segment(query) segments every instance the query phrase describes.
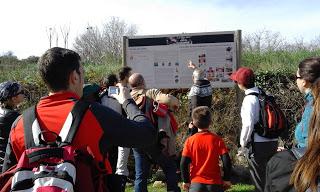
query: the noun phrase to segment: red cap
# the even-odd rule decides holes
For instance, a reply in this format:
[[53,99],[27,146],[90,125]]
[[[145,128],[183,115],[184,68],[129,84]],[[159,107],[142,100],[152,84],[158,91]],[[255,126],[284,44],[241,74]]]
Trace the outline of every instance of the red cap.
[[231,79],[236,82],[241,84],[246,85],[249,83],[250,79],[254,78],[254,73],[250,68],[244,67],[240,67],[237,71],[231,74],[230,79]]

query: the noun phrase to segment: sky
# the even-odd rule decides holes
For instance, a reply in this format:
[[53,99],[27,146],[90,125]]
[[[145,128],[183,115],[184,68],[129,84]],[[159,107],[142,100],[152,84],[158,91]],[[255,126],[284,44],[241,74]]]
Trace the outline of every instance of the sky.
[[[68,48],[72,49],[75,38],[85,32],[88,26],[96,26],[100,27],[105,23],[109,21],[111,17],[117,17],[129,24],[133,24],[137,26],[138,31],[137,35],[152,35],[185,33],[206,32],[242,30],[243,35],[253,33],[264,29],[274,32],[280,32],[281,36],[287,40],[292,41],[303,38],[306,42],[320,36],[320,1],[316,0],[208,0],[85,0],[0,0],[1,11],[0,12],[1,23],[0,30],[0,56],[10,50],[20,59],[26,58],[32,55],[39,56],[49,48],[49,43],[48,32],[50,28],[55,28],[59,34],[58,46],[64,47],[62,40],[60,28],[70,28],[69,43]],[[56,47],[56,40],[52,40],[52,44]]]

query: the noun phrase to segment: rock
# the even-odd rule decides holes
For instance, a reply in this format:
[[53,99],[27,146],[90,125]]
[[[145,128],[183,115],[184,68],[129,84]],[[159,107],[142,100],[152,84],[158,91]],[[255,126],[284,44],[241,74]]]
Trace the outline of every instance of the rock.
[[165,183],[161,181],[156,181],[153,183],[153,187],[158,188],[164,187],[165,185]]

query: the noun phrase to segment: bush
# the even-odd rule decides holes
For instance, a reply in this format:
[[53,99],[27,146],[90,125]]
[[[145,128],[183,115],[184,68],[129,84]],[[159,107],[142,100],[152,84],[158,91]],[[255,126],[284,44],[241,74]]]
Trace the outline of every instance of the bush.
[[[210,129],[223,137],[227,145],[231,152],[231,156],[235,156],[238,145],[241,128],[240,108],[244,95],[242,91],[238,91],[238,98],[237,96],[237,88],[223,88],[219,89],[214,89],[213,98],[213,120],[213,124]],[[256,74],[256,85],[264,89],[269,94],[274,95],[278,104],[285,114],[288,120],[290,128],[290,134],[288,139],[284,141],[286,145],[292,145],[294,128],[298,121],[301,114],[301,109],[303,109],[304,101],[303,96],[296,87],[295,78],[293,74],[281,72],[262,72]],[[177,145],[178,151],[182,149],[187,131],[188,121],[187,106],[188,106],[186,93],[177,94],[182,104],[181,108],[177,114],[177,118],[180,123],[180,127],[177,138]]]
[[[297,90],[294,75],[299,61],[306,57],[315,55],[320,53],[319,50],[313,51],[305,51],[301,50],[294,52],[278,51],[261,53],[249,52],[244,52],[242,58],[242,63],[257,70],[256,77],[257,85],[274,95],[278,101],[277,101],[287,116],[291,129],[293,130],[299,118],[300,110],[304,106],[303,95]],[[213,124],[211,129],[224,137],[227,144],[231,150],[233,155],[238,145],[238,139],[241,128],[240,110],[243,94],[242,92],[238,93],[238,98],[236,89],[221,88],[214,90],[213,99]],[[9,69],[3,70],[0,77],[0,81],[10,80],[14,80],[23,84],[29,94],[28,101],[23,107],[24,108],[33,104],[48,92],[38,73],[35,73],[37,67],[35,63],[21,63],[15,66],[14,70]],[[180,127],[177,138],[178,150],[181,150],[186,134],[188,119],[188,105],[187,90],[171,90],[179,99],[181,103],[181,107],[178,113],[176,114]],[[86,73],[86,82],[100,82],[104,76],[113,72],[117,72],[122,65],[119,63],[109,63],[101,65],[87,63],[84,65]],[[291,139],[294,133],[291,131]],[[272,65],[279,66],[274,68]],[[293,141],[289,139],[287,142]]]

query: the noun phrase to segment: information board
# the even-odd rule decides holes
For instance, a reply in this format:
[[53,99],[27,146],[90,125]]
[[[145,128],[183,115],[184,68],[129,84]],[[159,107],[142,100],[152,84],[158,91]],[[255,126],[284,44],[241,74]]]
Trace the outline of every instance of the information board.
[[207,80],[210,80],[213,87],[233,87],[234,83],[229,78],[231,73],[236,70],[238,64],[240,59],[240,53],[241,31],[199,33],[161,35],[151,36],[142,36],[124,37],[124,65],[129,66],[136,72],[141,73],[144,77],[148,88],[190,88],[192,84],[192,69],[188,68],[189,59],[199,68],[205,71]]

